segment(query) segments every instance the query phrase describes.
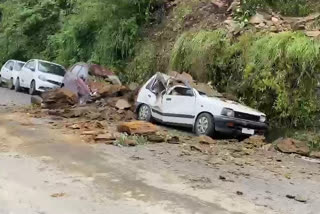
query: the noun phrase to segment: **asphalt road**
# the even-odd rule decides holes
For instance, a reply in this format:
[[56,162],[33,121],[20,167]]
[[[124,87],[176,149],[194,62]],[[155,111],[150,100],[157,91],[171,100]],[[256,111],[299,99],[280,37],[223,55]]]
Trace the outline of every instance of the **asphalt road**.
[[0,87],[0,105],[5,106],[20,106],[27,105],[31,104],[30,97],[31,99],[31,96],[25,92],[16,92],[13,90],[9,90],[9,89],[4,87]]

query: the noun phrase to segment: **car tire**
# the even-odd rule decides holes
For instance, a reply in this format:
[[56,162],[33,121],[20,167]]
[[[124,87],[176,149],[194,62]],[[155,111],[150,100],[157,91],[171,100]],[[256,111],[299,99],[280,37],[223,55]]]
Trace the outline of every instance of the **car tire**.
[[8,84],[8,88],[11,90],[13,90],[14,89],[13,78],[11,78]]
[[214,120],[212,116],[208,113],[203,113],[198,116],[194,127],[195,132],[199,137],[200,135],[213,136],[214,134],[215,128],[214,124]]
[[149,106],[145,104],[143,104],[139,107],[138,114],[138,120],[146,121],[151,122],[152,120],[151,110]]
[[34,80],[33,79],[30,85],[29,92],[30,95],[35,95],[36,93],[36,84]]
[[16,80],[15,86],[15,90],[16,92],[20,92],[21,90],[20,81],[18,77]]

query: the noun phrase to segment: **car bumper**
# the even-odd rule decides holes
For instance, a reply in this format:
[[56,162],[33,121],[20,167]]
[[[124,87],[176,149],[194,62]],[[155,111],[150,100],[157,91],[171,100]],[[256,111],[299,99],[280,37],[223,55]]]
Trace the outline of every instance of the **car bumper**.
[[47,91],[53,89],[59,88],[62,86],[56,85],[48,82],[42,81],[38,81],[36,87],[38,88],[35,90],[42,92]]
[[[215,117],[215,131],[225,134],[237,136],[241,136],[260,135],[264,135],[268,128],[268,125],[265,123],[251,121],[239,119],[237,118],[232,118],[220,116],[221,117]],[[247,129],[254,130],[254,134],[247,134],[243,133],[243,128]]]

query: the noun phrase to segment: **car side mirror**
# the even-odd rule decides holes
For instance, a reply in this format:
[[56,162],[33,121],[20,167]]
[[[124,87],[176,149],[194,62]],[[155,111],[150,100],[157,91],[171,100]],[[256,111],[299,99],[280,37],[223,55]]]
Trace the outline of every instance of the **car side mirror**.
[[30,69],[33,73],[35,70],[35,68],[30,68]]
[[10,66],[9,69],[11,72],[13,70],[13,66]]

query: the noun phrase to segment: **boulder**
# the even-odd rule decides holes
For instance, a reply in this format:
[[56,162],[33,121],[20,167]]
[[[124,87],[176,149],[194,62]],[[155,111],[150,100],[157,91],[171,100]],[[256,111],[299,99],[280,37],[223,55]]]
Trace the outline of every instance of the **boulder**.
[[320,159],[320,151],[314,151],[310,153],[310,157],[315,158],[316,158]]
[[32,96],[31,99],[31,103],[34,105],[40,106],[42,104],[43,100],[41,97],[37,96]]
[[261,14],[260,13],[256,13],[255,15],[250,18],[249,22],[252,24],[260,24],[265,22],[266,21],[265,17]]
[[119,94],[123,94],[127,92],[129,92],[129,90],[127,87],[120,85],[112,85],[105,82],[89,82],[89,88],[98,95],[96,96],[99,97],[107,97],[118,96]]
[[305,34],[309,37],[317,37],[315,38],[320,37],[320,31],[318,30],[316,31],[306,31]]
[[141,135],[146,134],[152,134],[157,132],[158,131],[158,127],[151,123],[143,121],[132,121],[130,122],[125,122],[120,124],[117,128],[119,132],[123,132],[128,134],[131,135],[137,134]]
[[310,153],[310,149],[307,143],[305,142],[304,142],[290,138],[283,139],[282,137],[282,139],[278,139],[275,143],[278,150],[284,153],[293,153],[302,155],[306,156]]
[[48,91],[43,93],[42,96],[43,102],[46,108],[53,109],[62,108],[66,108],[74,105],[78,103],[78,95],[74,93],[70,90],[65,88],[59,88],[59,89]]
[[130,109],[132,106],[126,99],[119,99],[116,103],[115,107],[120,110]]

